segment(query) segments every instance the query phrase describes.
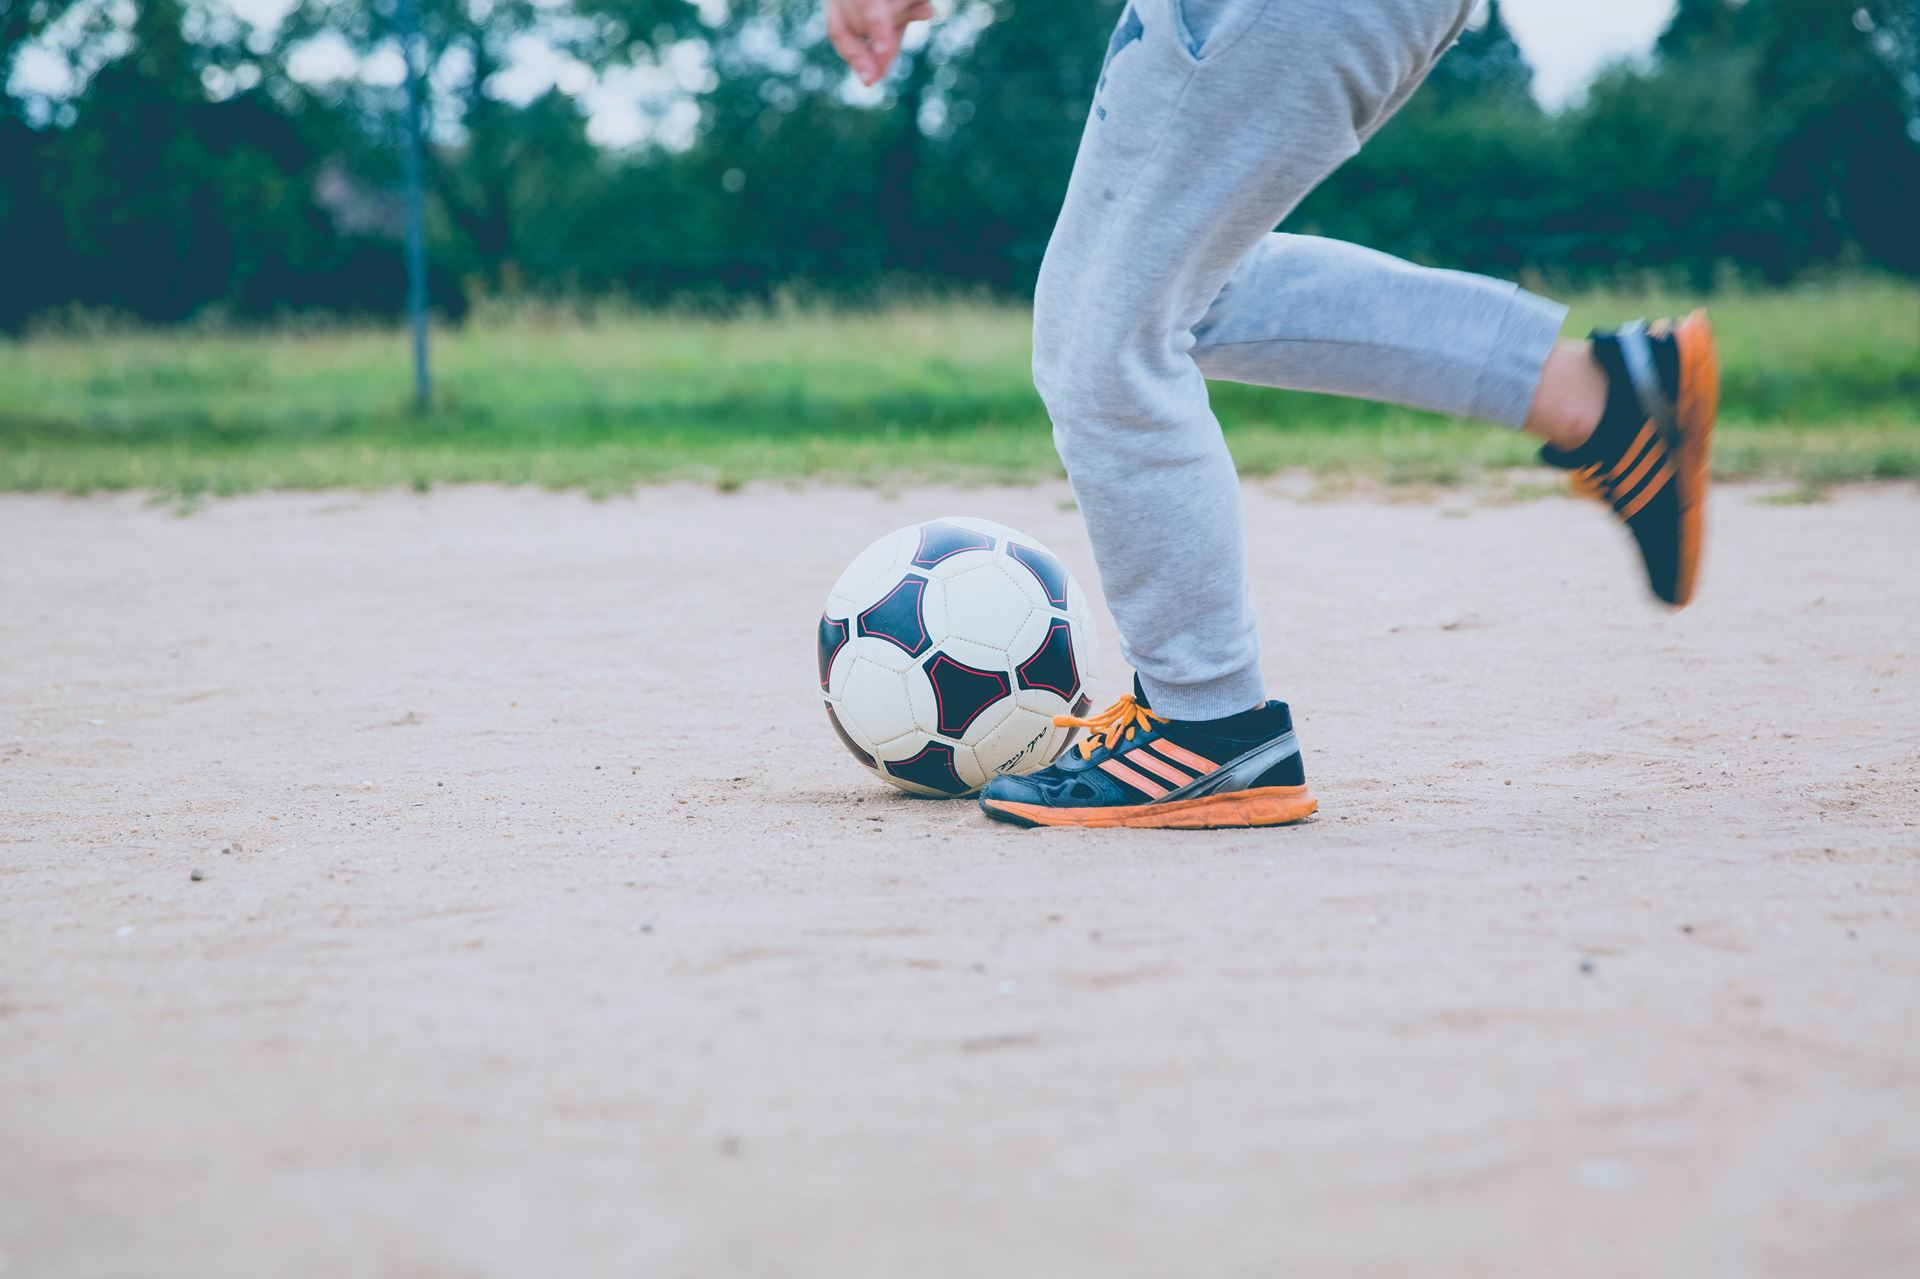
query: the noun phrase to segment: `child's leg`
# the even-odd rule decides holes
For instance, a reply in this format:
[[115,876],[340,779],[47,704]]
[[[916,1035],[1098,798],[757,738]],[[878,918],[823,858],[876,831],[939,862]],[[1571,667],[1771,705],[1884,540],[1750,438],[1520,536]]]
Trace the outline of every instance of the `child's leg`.
[[1460,272],[1419,267],[1365,248],[1328,239],[1275,233],[1265,236],[1239,263],[1194,333],[1193,357],[1207,377],[1396,403],[1518,427],[1525,425],[1545,361],[1567,311],[1511,284]]
[[[1247,709],[1264,698],[1256,623],[1247,597],[1236,475],[1209,405],[1198,355],[1223,375],[1336,389],[1517,421],[1559,326],[1561,312],[1508,286],[1451,273],[1425,271],[1328,241],[1268,249],[1270,229],[1402,103],[1465,22],[1473,0],[1138,0],[1119,25],[1036,293],[1035,376],[1086,521],[1125,652],[1157,710],[1180,719],[1209,719]],[[1261,248],[1238,277],[1235,266]]]

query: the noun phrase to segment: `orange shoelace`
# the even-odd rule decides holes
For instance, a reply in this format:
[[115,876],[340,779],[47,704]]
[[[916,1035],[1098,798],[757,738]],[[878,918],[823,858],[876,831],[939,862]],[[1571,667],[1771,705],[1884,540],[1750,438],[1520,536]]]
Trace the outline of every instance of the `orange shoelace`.
[[1088,737],[1076,747],[1083,758],[1090,758],[1094,750],[1104,746],[1110,749],[1121,740],[1131,739],[1136,730],[1148,731],[1154,722],[1167,722],[1140,704],[1130,693],[1099,714],[1085,718],[1068,715],[1054,716],[1054,726],[1087,730]]
[[1610,500],[1608,495],[1601,487],[1598,481],[1601,467],[1597,464],[1591,464],[1580,468],[1571,473],[1568,480],[1569,486],[1575,495],[1584,498],[1605,502]]

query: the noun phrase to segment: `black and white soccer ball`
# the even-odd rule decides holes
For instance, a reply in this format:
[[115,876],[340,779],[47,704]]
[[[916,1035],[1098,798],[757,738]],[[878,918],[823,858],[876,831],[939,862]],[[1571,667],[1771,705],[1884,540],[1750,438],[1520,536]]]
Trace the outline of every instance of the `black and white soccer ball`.
[[1051,762],[1067,746],[1072,730],[1054,726],[1053,716],[1086,712],[1085,683],[1097,676],[1097,649],[1086,596],[1059,559],[1038,541],[997,523],[970,517],[945,517],[891,532],[857,556],[832,589],[817,632],[819,683],[833,727],[849,751],[875,775],[901,789],[924,795],[955,796],[974,792],[999,773],[1029,773]]

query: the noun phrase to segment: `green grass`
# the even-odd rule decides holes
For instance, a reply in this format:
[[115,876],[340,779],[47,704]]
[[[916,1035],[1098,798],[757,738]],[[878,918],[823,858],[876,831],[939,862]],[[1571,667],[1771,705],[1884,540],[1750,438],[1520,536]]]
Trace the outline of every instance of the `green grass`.
[[[613,310],[563,315],[525,307],[435,334],[436,409],[423,418],[408,411],[407,346],[399,330],[310,327],[234,333],[74,331],[0,344],[0,490],[144,490],[188,497],[270,488],[429,486],[457,482],[527,483],[608,493],[653,481],[688,478],[729,488],[750,480],[823,476],[859,482],[1024,480],[1058,473],[1044,413],[1028,381],[1028,314],[1019,307],[951,299],[856,312],[787,308],[730,320]],[[1725,476],[1780,477],[1810,489],[1841,480],[1920,476],[1920,287],[1881,280],[1851,280],[1786,292],[1726,292],[1712,301],[1725,364],[1724,422],[1716,466]],[[1372,404],[1216,383],[1213,398],[1244,473],[1297,469],[1395,482],[1449,483],[1529,461],[1532,446],[1508,432]],[[1577,297],[1568,330],[1685,307],[1671,295],[1615,293]]]

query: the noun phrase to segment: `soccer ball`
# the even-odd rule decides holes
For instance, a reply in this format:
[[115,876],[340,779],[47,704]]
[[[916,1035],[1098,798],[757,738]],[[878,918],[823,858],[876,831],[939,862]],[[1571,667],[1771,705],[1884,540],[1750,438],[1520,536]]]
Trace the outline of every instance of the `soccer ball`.
[[1054,715],[1085,713],[1084,683],[1096,676],[1097,650],[1085,594],[1060,561],[1038,541],[989,520],[946,517],[891,532],[858,555],[834,585],[818,626],[818,673],[829,719],[843,744],[871,772],[894,786],[921,795],[956,796],[976,791],[997,774],[1031,772],[1051,762],[1066,746],[1073,731],[1053,725]]

